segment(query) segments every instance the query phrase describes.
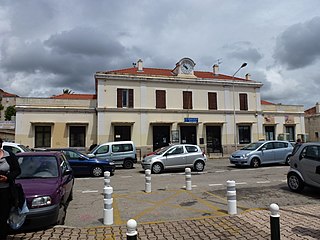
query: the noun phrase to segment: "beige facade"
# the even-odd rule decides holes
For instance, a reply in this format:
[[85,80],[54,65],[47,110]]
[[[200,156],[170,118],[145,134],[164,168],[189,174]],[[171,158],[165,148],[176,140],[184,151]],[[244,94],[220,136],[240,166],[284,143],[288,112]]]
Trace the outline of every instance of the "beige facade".
[[[89,146],[96,141],[96,113],[95,115],[96,99],[90,99],[86,100],[80,99],[63,99],[41,98],[17,98],[16,129],[15,142],[21,143],[32,148],[51,147],[63,147],[70,146],[70,128],[75,127],[80,127],[84,129],[85,140],[84,145],[78,148],[83,148]],[[40,132],[37,134],[41,135],[41,130],[49,130],[48,136],[38,136],[45,139],[39,139],[39,144],[42,142],[48,142],[46,146],[40,145],[37,145],[36,141],[37,127]]]
[[[95,99],[75,99],[77,94],[64,95],[64,99],[41,98],[17,98],[16,135],[16,141],[32,147],[42,147],[39,139],[45,135],[42,131],[50,131],[50,147],[68,147],[79,144],[87,149],[91,144],[123,140],[132,140],[142,155],[155,149],[173,143],[192,143],[200,145],[207,153],[229,154],[236,148],[260,139],[276,139],[280,138],[295,141],[299,134],[305,134],[303,111],[303,106],[296,106],[276,104],[261,101],[260,91],[262,86],[260,82],[250,80],[248,77],[242,78],[220,74],[216,65],[211,72],[196,71],[194,62],[190,59],[184,58],[179,61],[173,69],[144,68],[141,59],[136,66],[131,68],[105,72],[99,72],[95,73],[96,91]],[[81,143],[75,143],[72,136],[83,136],[81,131],[85,131],[85,140]]]
[[320,104],[316,102],[315,106],[305,111],[305,124],[306,132],[308,135],[308,141],[312,141],[316,142],[320,141]]

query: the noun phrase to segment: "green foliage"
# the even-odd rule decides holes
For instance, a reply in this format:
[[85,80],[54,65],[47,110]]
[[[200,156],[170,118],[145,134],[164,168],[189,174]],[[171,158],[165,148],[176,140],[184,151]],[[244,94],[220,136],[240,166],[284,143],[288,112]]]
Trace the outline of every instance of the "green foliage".
[[15,106],[10,106],[6,108],[5,113],[5,119],[6,121],[10,121],[13,115],[14,117],[16,114]]

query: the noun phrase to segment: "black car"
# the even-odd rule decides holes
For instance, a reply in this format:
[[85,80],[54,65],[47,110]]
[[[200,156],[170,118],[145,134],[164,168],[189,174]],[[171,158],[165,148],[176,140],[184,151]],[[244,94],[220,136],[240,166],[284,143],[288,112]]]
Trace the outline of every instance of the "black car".
[[98,158],[94,157],[90,157],[74,149],[68,148],[50,148],[49,151],[59,151],[63,152],[73,170],[75,176],[76,175],[90,175],[94,177],[98,177],[103,176],[105,171],[109,171],[111,176],[112,175],[113,175],[115,170],[115,166],[114,162],[107,159]]

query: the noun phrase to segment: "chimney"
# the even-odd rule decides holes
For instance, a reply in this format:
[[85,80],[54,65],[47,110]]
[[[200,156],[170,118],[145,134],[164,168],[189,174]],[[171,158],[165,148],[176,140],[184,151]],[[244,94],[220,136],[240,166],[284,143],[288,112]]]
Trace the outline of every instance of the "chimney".
[[140,58],[137,62],[138,70],[138,72],[143,72],[143,62]]
[[215,64],[214,66],[213,64],[213,73],[214,75],[218,75],[219,71],[219,65]]
[[245,76],[246,80],[250,80],[251,78],[251,76],[248,72]]

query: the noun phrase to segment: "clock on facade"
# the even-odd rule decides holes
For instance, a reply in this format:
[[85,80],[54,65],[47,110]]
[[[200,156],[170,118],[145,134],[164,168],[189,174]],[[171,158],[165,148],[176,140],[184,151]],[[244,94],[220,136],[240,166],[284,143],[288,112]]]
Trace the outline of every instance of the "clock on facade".
[[181,67],[181,72],[185,74],[190,74],[193,70],[193,65],[191,63],[187,62],[182,62]]

